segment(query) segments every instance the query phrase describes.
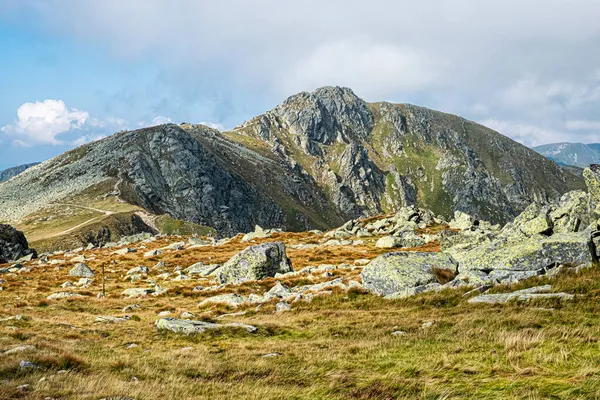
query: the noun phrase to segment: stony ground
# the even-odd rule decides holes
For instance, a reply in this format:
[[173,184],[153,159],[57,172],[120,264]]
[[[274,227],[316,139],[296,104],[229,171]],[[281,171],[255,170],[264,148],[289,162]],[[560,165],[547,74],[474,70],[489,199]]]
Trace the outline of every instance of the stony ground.
[[[469,398],[492,399],[517,398],[594,399],[600,392],[600,329],[597,318],[600,307],[600,271],[599,267],[530,279],[511,286],[495,286],[489,293],[508,293],[520,289],[551,284],[545,291],[576,295],[571,301],[552,298],[526,302],[509,301],[503,304],[472,304],[468,286],[389,301],[352,286],[352,282],[360,283],[360,273],[365,262],[391,250],[374,247],[377,237],[333,241],[319,233],[275,233],[270,237],[241,243],[241,235],[224,244],[198,246],[199,240],[186,237],[162,237],[117,247],[50,255],[44,264],[35,259],[0,275],[0,398],[96,399],[123,396],[138,399],[172,398],[317,399],[454,399]],[[222,263],[250,245],[283,240],[295,271],[308,271],[236,285],[219,285],[213,278],[187,274],[186,268],[196,263]],[[247,303],[237,307],[220,304],[199,305],[204,299],[224,294],[263,295],[279,283],[291,288],[335,281],[340,283],[316,291],[311,301],[290,302],[291,310],[276,312],[277,298],[260,305]],[[254,332],[230,327],[191,336],[157,331],[155,322],[164,317],[187,318],[218,323],[245,323],[259,328]],[[69,276],[71,268],[82,261],[96,273],[90,282]],[[167,291],[157,296],[127,297],[122,294],[126,289],[156,287]],[[52,294],[67,292],[82,296],[48,301]],[[436,241],[414,250],[435,252],[440,250]],[[102,265],[105,269],[105,298],[99,298]],[[148,266],[148,273],[127,272],[138,266]],[[159,248],[163,254],[150,255]]]

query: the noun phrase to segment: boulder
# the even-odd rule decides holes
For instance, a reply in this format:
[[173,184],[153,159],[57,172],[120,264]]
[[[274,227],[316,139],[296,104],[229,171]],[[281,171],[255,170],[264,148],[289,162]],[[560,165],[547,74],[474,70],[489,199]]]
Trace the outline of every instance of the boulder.
[[291,263],[287,256],[285,245],[281,242],[274,242],[272,243],[265,243],[247,248],[233,257],[223,265],[222,269],[218,272],[218,278],[221,283],[241,283],[246,281],[263,279],[269,277],[273,277],[278,273],[287,273],[293,271]]
[[0,224],[0,263],[6,263],[10,261],[15,261],[32,254],[32,257],[37,257],[37,253],[33,249],[29,249],[27,240],[22,232],[9,225]]
[[241,240],[241,242],[248,242],[255,239],[269,238],[271,236],[271,232],[263,229],[263,228],[257,225],[256,224],[254,232],[252,232],[245,234]]
[[95,275],[93,271],[87,265],[82,263],[78,263],[70,270],[69,275],[69,276],[78,277],[82,277],[87,278],[92,277]]
[[594,198],[596,202],[600,202],[600,165],[593,164],[589,167],[584,169],[583,175],[586,185],[588,189],[588,193]]
[[511,293],[495,294],[482,295],[469,299],[468,303],[478,303],[499,304],[506,303],[513,300],[520,301],[520,302],[527,301],[545,299],[551,299],[570,300],[574,298],[574,295],[565,293],[548,293],[551,289],[551,285],[545,285],[516,291]]
[[449,225],[451,229],[467,230],[478,224],[478,222],[475,218],[470,215],[460,211],[454,211],[454,218],[450,221]]
[[144,297],[150,294],[151,294],[155,293],[155,289],[151,288],[131,288],[124,290],[122,293],[123,296],[132,297]]
[[593,262],[593,257],[590,233],[570,233],[556,234],[550,237],[541,236],[527,239],[508,241],[495,241],[490,244],[477,247],[469,251],[454,253],[453,256],[459,264],[459,269],[461,273],[468,270],[476,270],[488,272],[497,270],[518,271],[537,271],[560,264],[565,264],[573,266],[587,264]]
[[69,298],[81,298],[85,297],[83,295],[70,292],[57,292],[59,293],[54,293],[47,297],[48,300],[57,300]]
[[412,231],[404,232],[399,237],[395,236],[387,236],[380,238],[377,242],[375,246],[381,248],[409,248],[420,247],[426,244],[425,240]]
[[553,233],[559,233],[580,232],[589,228],[596,229],[597,225],[598,214],[595,209],[595,205],[591,195],[582,191],[572,191],[563,195],[550,214],[550,217],[553,223]]
[[209,322],[171,318],[163,318],[156,321],[155,325],[159,332],[166,332],[182,333],[188,335],[203,333],[207,331],[222,330],[220,329],[229,328],[244,330],[250,333],[256,332],[258,328],[254,326],[238,323],[218,324]]
[[229,294],[224,294],[211,297],[208,298],[199,303],[198,307],[203,307],[208,305],[217,304],[222,304],[233,307],[237,307],[242,305],[246,303],[247,299],[244,297],[234,293]]
[[204,277],[210,276],[215,274],[221,266],[220,264],[215,264],[205,265],[201,262],[192,265],[184,270],[190,275],[198,275]]
[[457,272],[457,263],[449,256],[442,253],[408,252],[396,252],[382,255],[373,260],[363,269],[362,276],[363,288],[379,295],[386,296],[405,293],[416,287],[437,283],[437,274],[453,278]]

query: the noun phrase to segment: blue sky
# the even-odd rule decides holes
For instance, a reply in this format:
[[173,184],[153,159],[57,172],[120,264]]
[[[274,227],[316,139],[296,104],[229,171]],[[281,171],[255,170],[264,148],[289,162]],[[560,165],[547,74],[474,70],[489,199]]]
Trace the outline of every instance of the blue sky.
[[482,123],[527,145],[561,141],[600,142],[600,27],[595,18],[600,14],[600,2],[585,0],[564,1],[547,0],[541,8],[538,1],[425,0],[421,2],[382,0],[308,0],[301,2],[266,0],[225,0],[219,3],[205,0],[0,0],[0,94],[0,168],[48,159],[82,143],[125,129],[132,129],[166,121],[204,123],[227,129],[282,102],[288,95],[326,85],[350,86],[358,95],[370,101],[409,102],[454,113]]

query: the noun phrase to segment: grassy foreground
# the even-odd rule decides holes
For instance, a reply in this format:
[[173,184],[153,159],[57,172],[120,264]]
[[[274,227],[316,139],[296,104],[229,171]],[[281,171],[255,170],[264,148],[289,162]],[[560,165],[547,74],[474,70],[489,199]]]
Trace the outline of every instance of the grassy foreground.
[[[580,295],[574,301],[529,304],[475,305],[467,303],[463,290],[426,294],[403,300],[388,301],[358,290],[317,298],[310,303],[295,303],[291,312],[275,314],[273,302],[258,309],[247,306],[245,315],[218,317],[242,310],[219,307],[200,309],[197,303],[207,295],[191,291],[196,282],[180,282],[164,296],[129,300],[119,296],[124,287],[145,287],[118,279],[126,269],[141,262],[129,254],[109,268],[109,296],[97,300],[99,284],[77,292],[89,296],[82,299],[49,301],[45,298],[67,279],[67,267],[35,267],[31,273],[0,277],[8,282],[0,295],[0,319],[21,314],[25,319],[0,321],[0,399],[96,399],[113,396],[126,396],[137,399],[478,399],[600,399],[600,267],[595,267],[581,272],[563,274],[554,278],[533,279],[513,286],[493,288],[494,293],[551,283],[554,290]],[[160,311],[172,311],[174,316],[185,310],[196,313],[196,319],[247,323],[259,327],[258,333],[223,332],[192,337],[158,334],[153,326]],[[216,260],[225,259],[247,245],[235,243],[228,247],[189,251],[165,256],[168,264],[181,260],[184,266],[210,253]],[[96,323],[97,315],[133,315],[131,320],[119,323]],[[233,291],[248,293],[260,286],[268,288],[276,282],[272,279],[240,286]],[[343,254],[351,259],[360,257],[349,250],[335,249],[324,255],[339,262]],[[307,263],[308,253],[289,251],[297,269]],[[87,263],[94,269],[108,257],[108,250],[101,250],[96,261]],[[20,370],[21,359],[36,363],[41,369]],[[26,344],[36,348],[6,355],[2,352]],[[376,256],[374,248],[353,250],[370,259]],[[125,314],[121,308],[136,303],[142,307]]]

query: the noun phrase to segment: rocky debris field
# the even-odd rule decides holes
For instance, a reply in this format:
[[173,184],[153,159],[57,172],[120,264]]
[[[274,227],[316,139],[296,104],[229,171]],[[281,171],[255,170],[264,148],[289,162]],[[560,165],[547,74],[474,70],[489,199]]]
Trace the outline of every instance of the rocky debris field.
[[[135,398],[287,398],[291,392],[297,398],[383,398],[412,397],[477,398],[535,397],[590,394],[599,391],[597,353],[598,327],[597,316],[600,287],[598,223],[600,198],[598,171],[589,168],[584,172],[590,192],[572,191],[550,206],[533,205],[503,228],[459,212],[448,222],[426,210],[407,206],[395,214],[350,221],[333,231],[292,233],[258,227],[251,233],[223,239],[143,234],[127,237],[99,248],[92,246],[36,256],[22,243],[19,233],[11,231],[14,243],[3,247],[4,256],[19,262],[0,264],[0,352],[4,354],[0,366],[0,398],[97,398],[101,396],[131,396]],[[509,382],[520,384],[496,391]]]

